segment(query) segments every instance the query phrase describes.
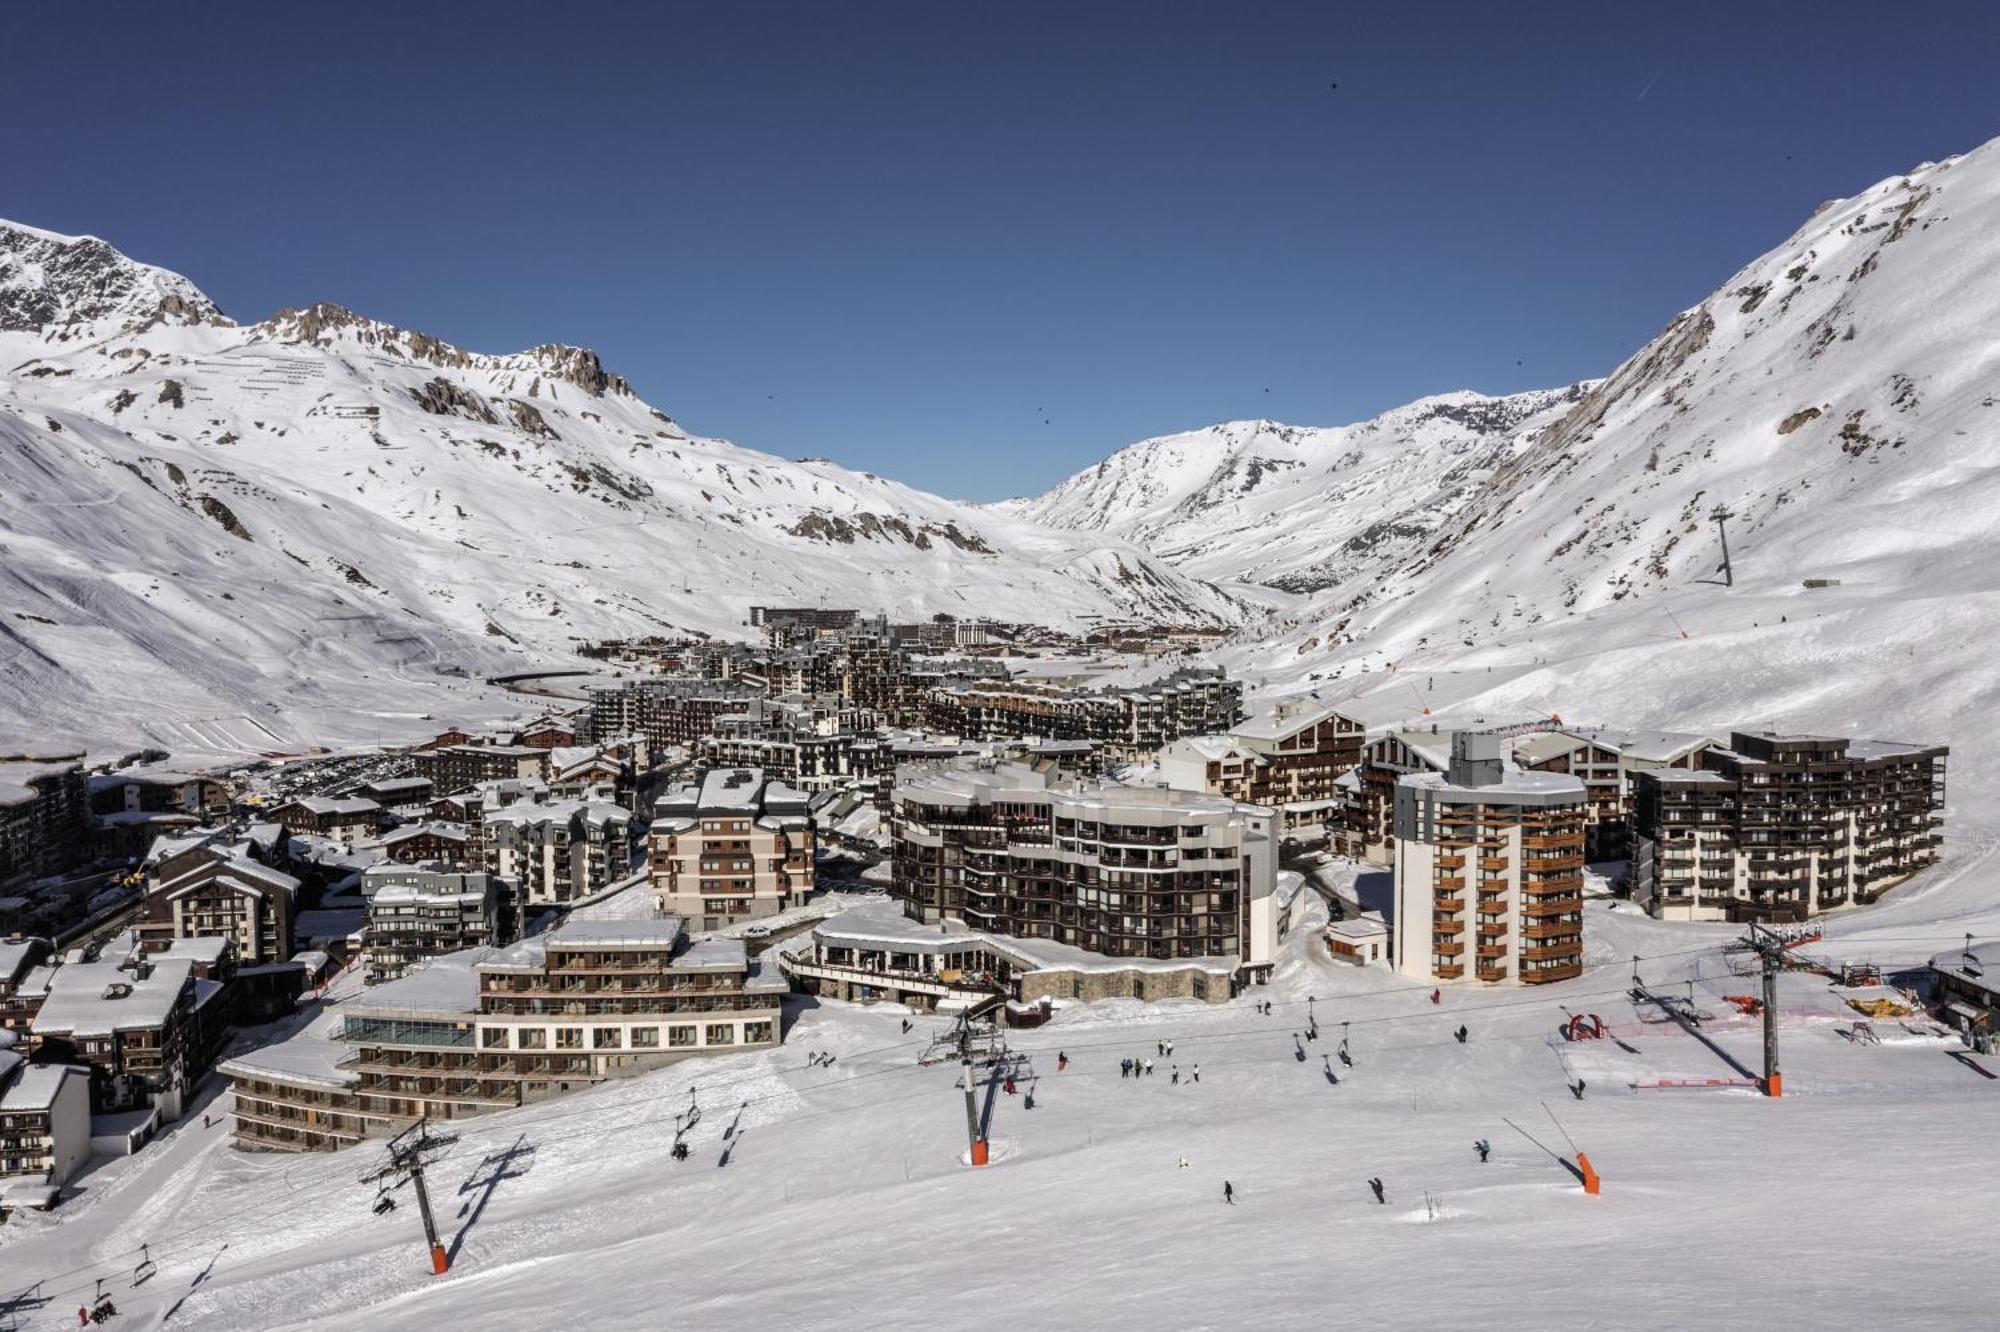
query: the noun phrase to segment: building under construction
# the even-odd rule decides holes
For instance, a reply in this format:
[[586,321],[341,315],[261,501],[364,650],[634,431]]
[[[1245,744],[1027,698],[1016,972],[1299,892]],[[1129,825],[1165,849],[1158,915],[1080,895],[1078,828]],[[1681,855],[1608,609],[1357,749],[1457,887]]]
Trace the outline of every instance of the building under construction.
[[1665,769],[1638,773],[1632,877],[1634,900],[1663,919],[1797,922],[1829,910],[1875,901],[1886,890],[1937,860],[1941,841],[1947,749],[1943,746],[1738,731],[1727,746],[1705,751],[1700,770]]

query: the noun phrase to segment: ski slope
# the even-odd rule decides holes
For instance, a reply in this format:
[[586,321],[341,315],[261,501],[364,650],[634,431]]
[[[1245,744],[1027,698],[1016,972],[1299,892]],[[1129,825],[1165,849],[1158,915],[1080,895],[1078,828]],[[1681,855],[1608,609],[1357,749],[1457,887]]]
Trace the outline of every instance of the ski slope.
[[[22,1327],[62,1327],[102,1274],[131,1326],[229,1328],[514,1326],[849,1327],[1317,1327],[1351,1320],[1440,1327],[1751,1325],[1977,1326],[1986,1296],[1968,1276],[1986,1257],[1974,1216],[2000,1089],[1947,1056],[1948,1043],[1878,1020],[1879,1046],[1842,1038],[1855,1017],[1820,977],[1781,977],[1783,1099],[1737,1090],[1632,1090],[1633,1081],[1737,1077],[1760,1060],[1760,1027],[1721,998],[1750,988],[1718,949],[1728,928],[1667,926],[1593,903],[1587,975],[1540,991],[1449,989],[1435,1007],[1423,987],[1329,961],[1309,930],[1294,936],[1273,986],[1223,1006],[1115,1001],[1066,1009],[1051,1026],[1011,1035],[1037,1102],[991,1092],[992,1165],[968,1168],[956,1067],[915,1063],[939,1021],[901,1033],[899,1011],[797,1000],[783,1049],[678,1067],[453,1127],[462,1137],[429,1177],[454,1270],[432,1278],[411,1205],[377,1218],[358,1175],[378,1162],[380,1148],[307,1158],[237,1155],[195,1115],[137,1158],[99,1165],[61,1210],[0,1229],[0,1261],[12,1289],[40,1280],[47,1305],[21,1312]],[[1999,925],[1987,888],[1993,857],[1981,848],[1880,907],[1839,920],[1816,953],[1897,966]],[[1641,1018],[1626,993],[1635,952],[1648,984],[1718,1011],[1704,1041]],[[1604,1016],[1617,1042],[1561,1042],[1563,1006]],[[667,1153],[691,1088],[704,1112],[685,1163]],[[1588,1152],[1605,1190],[1588,1198],[1560,1159]],[[150,1242],[159,1275],[133,1289],[138,1244]],[[1154,1057],[1152,1077],[1121,1079],[1120,1058]],[[1368,1177],[1386,1181],[1387,1205],[1369,1198]],[[1344,1032],[1354,1066],[1330,1061]],[[1316,1017],[1319,1041],[1294,1043]]]

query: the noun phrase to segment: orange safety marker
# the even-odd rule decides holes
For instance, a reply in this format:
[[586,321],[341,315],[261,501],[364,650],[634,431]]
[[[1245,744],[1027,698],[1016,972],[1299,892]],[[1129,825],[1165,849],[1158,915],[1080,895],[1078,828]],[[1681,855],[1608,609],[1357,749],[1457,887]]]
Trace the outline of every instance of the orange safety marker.
[[971,1158],[973,1166],[984,1166],[988,1164],[989,1158],[989,1148],[987,1140],[982,1137],[973,1141]]
[[1766,1080],[1766,1095],[1771,1098],[1778,1098],[1782,1096],[1782,1073],[1773,1071]]
[[1577,1163],[1583,1174],[1584,1190],[1588,1195],[1598,1195],[1601,1191],[1601,1181],[1586,1153],[1578,1152]]
[[433,1244],[431,1252],[434,1274],[441,1275],[448,1273],[450,1262],[446,1249],[440,1244]]

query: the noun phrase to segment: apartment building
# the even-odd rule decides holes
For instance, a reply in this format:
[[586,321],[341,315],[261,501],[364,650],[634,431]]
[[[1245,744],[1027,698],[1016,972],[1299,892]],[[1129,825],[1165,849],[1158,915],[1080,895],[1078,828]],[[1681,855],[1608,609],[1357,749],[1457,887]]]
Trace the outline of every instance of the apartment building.
[[256,861],[248,844],[217,842],[192,846],[164,858],[150,870],[135,931],[148,946],[161,947],[174,940],[217,936],[233,940],[237,957],[244,966],[281,962],[291,957],[300,883],[298,878]]
[[1703,751],[1700,770],[1662,769],[1637,774],[1632,883],[1634,900],[1663,919],[1798,922],[1827,911],[1869,902],[1937,859],[1940,849],[1948,749],[1943,746],[1737,730],[1726,746]]
[[748,958],[741,941],[689,942],[678,920],[589,920],[574,918],[556,929],[501,949],[477,949],[439,957],[399,979],[376,986],[285,1042],[231,1058],[220,1066],[232,1085],[235,1144],[244,1150],[334,1150],[397,1132],[422,1118],[454,1119],[517,1106],[689,1058],[766,1048],[783,1040],[781,1009],[789,985]]
[[512,885],[495,875],[449,871],[441,868],[380,865],[363,871],[361,889],[367,907],[362,935],[364,979],[369,986],[399,978],[429,958],[474,948],[499,946],[512,942]]
[[1410,773],[1398,780],[1393,834],[1395,883],[1394,953],[1397,972],[1427,982],[1470,980],[1515,984],[1547,983],[1580,975],[1583,968],[1582,882],[1586,789],[1576,775],[1525,771],[1503,764],[1498,735],[1463,732],[1454,735],[1446,771]]
[[[1207,794],[1080,782],[1055,770],[1008,762],[973,760],[898,772],[893,823],[894,863],[892,891],[912,919],[935,924],[953,921],[1000,937],[1053,942],[1111,959],[1227,959],[1234,985],[1264,977],[1274,959],[1279,931],[1274,830],[1271,812]],[[1182,994],[1192,994],[1199,977],[1191,969],[1177,974]]]
[[28,1064],[20,1053],[0,1042],[0,1215],[25,1207],[45,1209],[56,1201],[62,1185],[90,1158],[90,1071],[67,1064]]
[[47,989],[29,1026],[29,1041],[39,1062],[79,1064],[90,1069],[92,1109],[100,1113],[152,1107],[168,1120],[179,1118],[185,1093],[206,1070],[207,1032],[220,1031],[219,1011],[204,1012],[222,992],[219,982],[197,980],[194,961],[188,957],[128,955],[121,949],[105,961],[68,963],[53,968],[47,976]]
[[547,776],[549,749],[538,746],[458,743],[416,752],[412,756],[416,774],[431,781],[435,791],[447,794],[459,792],[485,782],[512,779],[541,779]]
[[1175,789],[1203,791],[1279,811],[1285,832],[1315,836],[1341,817],[1345,800],[1339,780],[1359,765],[1366,736],[1366,725],[1314,700],[1286,700],[1220,734],[1182,737],[1160,750],[1160,777]]
[[1418,773],[1440,773],[1449,766],[1455,733],[1432,727],[1421,729],[1393,729],[1364,743],[1360,765],[1349,775],[1344,792],[1346,804],[1335,840],[1337,850],[1356,859],[1384,867],[1394,863],[1394,822],[1398,785],[1403,777]]
[[1232,729],[1242,716],[1242,684],[1214,670],[1183,668],[1150,685],[1076,690],[1052,683],[1026,680],[986,681],[939,685],[923,692],[922,713],[925,727],[975,740],[1005,739],[1022,736],[1095,740],[1109,756],[1128,761],[1148,757],[1182,736],[1221,733]]
[[520,801],[482,815],[482,834],[486,872],[507,878],[517,885],[519,902],[525,907],[564,904],[594,895],[633,872],[634,833],[632,812],[606,799]]
[[282,824],[289,832],[316,835],[350,845],[370,838],[380,830],[384,821],[384,812],[376,802],[360,797],[331,797],[315,796],[298,799],[271,809],[267,817]]
[[747,702],[765,696],[762,687],[728,679],[663,677],[590,690],[591,703],[578,737],[584,743],[600,743],[609,738],[642,734],[654,753],[674,748],[689,749],[713,729],[719,716],[741,711]]
[[0,758],[0,894],[40,878],[57,875],[84,861],[88,823],[88,791],[81,762],[71,758]]
[[724,768],[707,772],[699,783],[686,784],[656,802],[649,838],[648,861],[652,888],[663,914],[702,921],[701,928],[713,930],[736,920],[767,916],[803,903],[814,888],[815,831],[806,795],[753,768]]
[[1585,858],[1591,861],[1623,860],[1631,855],[1632,820],[1636,803],[1636,777],[1639,772],[1664,768],[1698,770],[1702,753],[1715,745],[1710,737],[1685,733],[1617,731],[1593,728],[1572,730],[1552,729],[1523,734],[1513,741],[1513,760],[1525,770],[1569,773],[1578,777],[1587,789]]

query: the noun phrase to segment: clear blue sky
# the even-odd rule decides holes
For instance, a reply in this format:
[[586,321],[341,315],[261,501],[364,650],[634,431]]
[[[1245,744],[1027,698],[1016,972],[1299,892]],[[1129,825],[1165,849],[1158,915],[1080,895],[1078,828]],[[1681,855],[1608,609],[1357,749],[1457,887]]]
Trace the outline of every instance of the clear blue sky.
[[1827,199],[2000,133],[2000,4],[1754,4],[967,4],[250,4],[9,5],[0,107],[0,217],[105,237],[131,255],[185,272],[239,320],[323,298],[484,351],[558,340],[586,344],[688,427],[787,455],[824,455],[946,493],[985,499],[1038,490],[1138,437],[1248,416],[1335,425],[1452,387],[1502,392],[1599,375]]

